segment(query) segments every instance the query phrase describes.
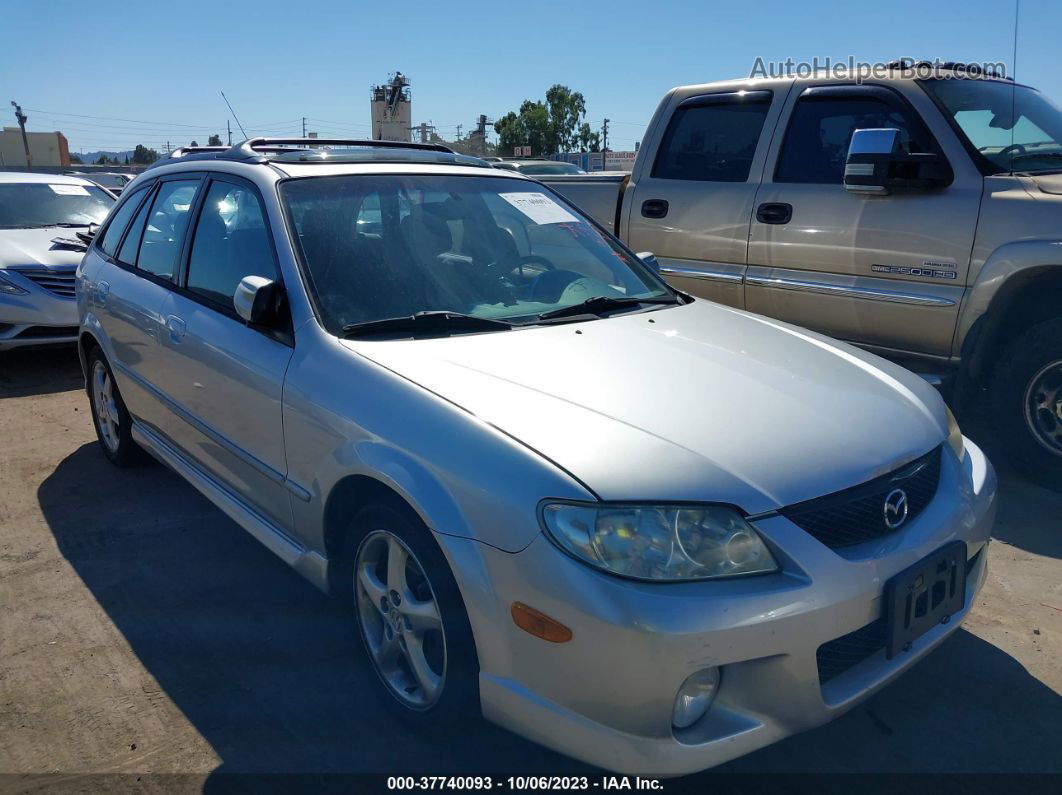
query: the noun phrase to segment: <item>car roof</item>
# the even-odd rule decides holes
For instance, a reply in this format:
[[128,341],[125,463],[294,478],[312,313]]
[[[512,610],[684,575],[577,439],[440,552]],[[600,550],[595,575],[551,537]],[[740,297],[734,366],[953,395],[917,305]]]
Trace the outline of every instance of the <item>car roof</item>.
[[0,171],[0,183],[45,184],[65,184],[80,185],[96,187],[92,180],[76,176],[30,172]]

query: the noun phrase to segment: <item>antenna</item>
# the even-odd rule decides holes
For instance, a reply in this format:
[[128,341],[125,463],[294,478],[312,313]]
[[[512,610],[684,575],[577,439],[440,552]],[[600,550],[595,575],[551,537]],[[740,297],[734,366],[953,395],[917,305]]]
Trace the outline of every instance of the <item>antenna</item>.
[[1010,156],[1011,174],[1014,174],[1014,157],[1016,149],[1015,144],[1015,130],[1017,121],[1016,116],[1016,90],[1017,86],[1016,77],[1016,67],[1018,40],[1018,31],[1020,4],[1020,0],[1015,0],[1014,32],[1012,56],[1011,74],[1012,82],[1012,110],[1010,119],[1011,125],[1011,137]]
[[220,92],[233,117],[241,131],[241,132],[246,140],[248,137],[242,126],[231,105],[227,99],[223,91]]

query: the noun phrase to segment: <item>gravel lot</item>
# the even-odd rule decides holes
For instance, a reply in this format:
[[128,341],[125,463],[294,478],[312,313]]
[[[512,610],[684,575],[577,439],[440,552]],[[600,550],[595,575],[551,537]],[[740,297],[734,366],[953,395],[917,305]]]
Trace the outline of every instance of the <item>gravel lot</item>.
[[[417,738],[380,708],[340,606],[321,595],[162,465],[122,471],[111,468],[97,448],[74,350],[0,353],[0,773],[60,773],[60,780],[89,787],[96,773],[185,773],[196,788],[218,773],[356,771],[399,773],[559,773],[579,771],[575,763],[493,727],[463,727],[442,740]],[[1062,772],[1062,495],[1025,483],[994,457],[1002,480],[1000,517],[990,552],[990,578],[964,628],[901,680],[832,725],[794,737],[725,766],[725,770],[768,772]],[[0,789],[33,789],[35,780],[8,776],[0,779]],[[973,432],[990,453],[992,440]]]

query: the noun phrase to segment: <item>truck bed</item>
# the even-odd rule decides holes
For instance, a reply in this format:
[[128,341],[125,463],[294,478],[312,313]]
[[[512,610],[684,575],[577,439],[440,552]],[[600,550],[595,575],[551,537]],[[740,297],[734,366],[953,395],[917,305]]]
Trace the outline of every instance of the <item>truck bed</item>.
[[545,177],[538,179],[569,200],[608,230],[615,232],[616,215],[621,186],[630,175],[622,172],[612,173]]

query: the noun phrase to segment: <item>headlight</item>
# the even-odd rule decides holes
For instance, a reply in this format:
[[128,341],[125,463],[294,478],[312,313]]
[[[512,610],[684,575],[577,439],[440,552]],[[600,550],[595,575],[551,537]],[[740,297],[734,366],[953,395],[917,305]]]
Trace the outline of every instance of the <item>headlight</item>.
[[950,409],[945,406],[945,408],[948,424],[948,444],[955,453],[958,459],[962,460],[964,452],[964,445],[963,436],[956,419]]
[[19,295],[25,295],[29,293],[29,291],[24,289],[6,278],[1,271],[0,274],[0,294]]
[[543,526],[557,544],[576,557],[605,571],[638,579],[660,581],[696,580],[774,572],[780,568],[754,528],[732,509],[716,506],[667,506],[561,503],[546,503],[541,510]]

